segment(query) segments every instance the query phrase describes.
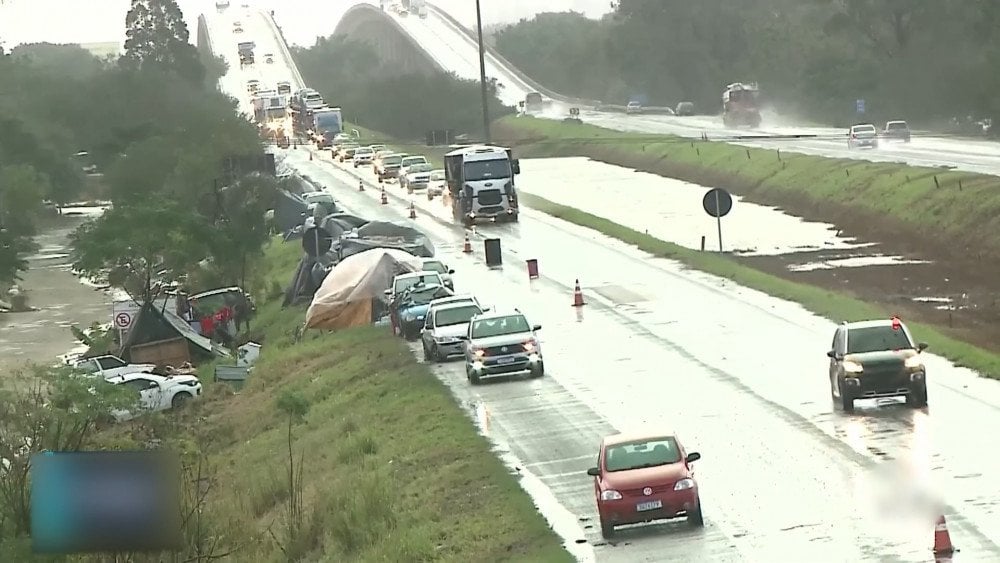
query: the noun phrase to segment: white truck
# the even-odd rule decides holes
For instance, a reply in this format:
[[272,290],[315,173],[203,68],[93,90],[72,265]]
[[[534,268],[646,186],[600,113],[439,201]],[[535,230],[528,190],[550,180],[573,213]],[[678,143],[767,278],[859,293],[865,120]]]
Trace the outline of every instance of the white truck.
[[519,161],[514,158],[510,148],[480,145],[457,148],[445,155],[445,176],[452,203],[453,218],[468,227],[480,220],[491,220],[497,222],[518,222],[519,208],[514,176],[520,173]]
[[113,355],[103,355],[99,356],[77,360],[73,365],[74,368],[84,371],[93,376],[100,376],[107,379],[134,373],[147,373],[156,368],[156,364],[130,364],[118,357]]

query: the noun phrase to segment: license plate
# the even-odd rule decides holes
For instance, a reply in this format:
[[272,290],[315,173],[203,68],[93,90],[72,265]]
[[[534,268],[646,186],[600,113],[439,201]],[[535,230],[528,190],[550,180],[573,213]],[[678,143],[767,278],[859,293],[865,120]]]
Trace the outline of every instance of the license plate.
[[501,357],[503,358],[498,358],[497,363],[500,364],[509,364],[514,362],[515,361],[515,357]]
[[637,511],[647,511],[662,508],[662,501],[656,500],[642,503],[638,503],[636,506]]

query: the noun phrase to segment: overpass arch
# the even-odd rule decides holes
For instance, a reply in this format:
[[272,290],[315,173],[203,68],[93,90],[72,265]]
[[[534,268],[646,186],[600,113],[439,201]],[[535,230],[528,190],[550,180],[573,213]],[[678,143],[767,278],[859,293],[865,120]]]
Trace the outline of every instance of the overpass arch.
[[446,72],[429,53],[407,34],[405,30],[392,18],[383,12],[379,7],[369,4],[357,4],[346,11],[334,31],[334,35],[341,35],[350,40],[368,42],[376,51],[380,60],[403,67],[413,72],[428,74],[439,72]]

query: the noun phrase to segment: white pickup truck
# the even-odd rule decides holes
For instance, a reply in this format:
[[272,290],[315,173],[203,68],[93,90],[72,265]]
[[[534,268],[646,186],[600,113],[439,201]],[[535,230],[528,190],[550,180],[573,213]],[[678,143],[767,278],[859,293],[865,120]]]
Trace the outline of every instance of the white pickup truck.
[[129,364],[117,356],[109,355],[103,355],[76,361],[73,365],[76,368],[95,376],[99,375],[105,379],[134,373],[149,372],[155,368],[155,364]]

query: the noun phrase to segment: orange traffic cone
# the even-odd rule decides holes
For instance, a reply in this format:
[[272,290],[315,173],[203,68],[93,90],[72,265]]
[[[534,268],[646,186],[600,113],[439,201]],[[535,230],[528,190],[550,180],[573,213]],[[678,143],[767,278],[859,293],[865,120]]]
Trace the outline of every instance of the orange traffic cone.
[[580,287],[579,280],[576,280],[575,285],[573,298],[573,302],[572,306],[576,307],[580,307],[586,304],[584,301],[583,295]]
[[383,186],[381,193],[381,204],[384,205],[388,205],[388,199],[387,194]]
[[942,556],[946,557],[957,551],[952,544],[950,536],[944,516],[942,514],[937,521],[934,536],[934,540],[933,555],[937,557]]
[[359,181],[359,186],[358,190],[361,192],[365,191],[364,184],[364,182],[363,181]]
[[411,201],[409,208],[409,218],[412,219],[416,219],[416,212],[415,207],[413,202]]
[[466,235],[464,240],[463,251],[465,253],[472,253],[473,251],[471,245],[470,239],[469,239],[468,235]]

